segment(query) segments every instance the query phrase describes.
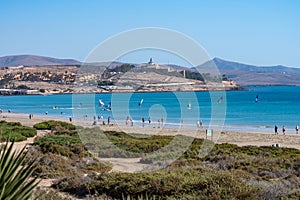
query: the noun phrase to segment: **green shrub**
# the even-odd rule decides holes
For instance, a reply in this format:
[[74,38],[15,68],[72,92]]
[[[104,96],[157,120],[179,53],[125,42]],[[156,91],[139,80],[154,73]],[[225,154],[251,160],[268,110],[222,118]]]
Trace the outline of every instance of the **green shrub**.
[[246,183],[236,175],[231,173],[218,171],[206,171],[190,169],[177,168],[170,170],[162,170],[154,172],[134,173],[136,174],[124,173],[119,173],[105,174],[99,177],[98,179],[87,185],[91,193],[105,194],[113,198],[120,199],[129,195],[136,199],[142,195],[157,196],[163,199],[189,199],[193,197],[197,197],[197,199],[260,199],[262,196],[262,191],[258,188],[250,185]]
[[33,193],[32,195],[32,199],[45,200],[70,200],[74,199],[70,197],[66,197],[65,193],[64,195],[62,195],[60,194],[55,191],[47,189],[41,188],[42,187],[37,187]]
[[67,135],[59,135],[49,134],[49,135],[42,137],[40,137],[36,138],[33,145],[38,146],[39,150],[44,153],[52,153],[68,157],[74,157],[72,156],[79,157],[83,157],[89,155],[88,151],[86,149],[82,143],[78,135],[69,136]]
[[82,143],[78,135],[69,136],[67,135],[60,135],[51,134],[41,137],[37,137],[34,142],[34,145],[40,146],[44,143],[51,143],[61,145],[67,145],[80,144]]
[[75,130],[76,128],[76,126],[72,124],[66,122],[51,120],[47,121],[46,121],[35,124],[33,127],[38,130],[51,130],[57,126],[60,126],[67,130]]
[[29,137],[34,137],[37,133],[37,131],[33,128],[25,126],[23,126],[18,122],[12,122],[0,121],[0,139],[2,140],[6,140],[8,137],[10,141],[16,141],[16,142],[25,140]]
[[[34,171],[34,175],[38,176],[41,178],[62,178],[82,175],[82,174],[79,169],[73,166],[75,162],[73,160],[67,159],[59,155],[53,154],[54,153],[49,153],[31,152],[32,153],[37,157],[38,164],[36,170]],[[31,154],[30,159],[32,156]]]

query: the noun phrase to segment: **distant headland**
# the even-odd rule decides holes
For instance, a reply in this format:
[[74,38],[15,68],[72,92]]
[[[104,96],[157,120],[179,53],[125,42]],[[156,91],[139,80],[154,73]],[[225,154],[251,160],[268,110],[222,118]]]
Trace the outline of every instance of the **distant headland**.
[[[254,85],[300,85],[300,69],[282,66],[275,66],[265,67],[249,65],[233,62],[226,61],[218,58],[215,58],[200,65],[190,68],[172,64],[156,64],[151,57],[147,62],[139,64],[134,63],[108,62],[84,63],[71,59],[60,59],[40,56],[28,55],[18,55],[16,56],[10,56],[0,57],[0,95],[7,95],[39,94],[82,93],[124,92],[143,92],[178,91],[207,91],[230,90],[241,90],[241,86]],[[219,71],[217,75],[210,73],[211,67],[217,67]]]

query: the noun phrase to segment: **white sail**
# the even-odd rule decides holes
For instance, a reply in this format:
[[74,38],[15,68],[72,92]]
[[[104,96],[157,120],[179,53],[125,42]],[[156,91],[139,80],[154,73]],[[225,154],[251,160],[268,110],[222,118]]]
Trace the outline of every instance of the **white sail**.
[[145,99],[141,99],[141,101],[137,104],[140,106],[141,106],[144,100]]
[[102,107],[104,105],[104,101],[103,103],[102,99],[99,99],[99,103]]

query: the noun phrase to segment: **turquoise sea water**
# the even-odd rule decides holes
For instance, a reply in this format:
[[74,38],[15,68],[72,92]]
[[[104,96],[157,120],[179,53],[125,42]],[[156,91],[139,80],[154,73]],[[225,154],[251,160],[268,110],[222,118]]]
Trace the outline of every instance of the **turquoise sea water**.
[[[279,127],[285,124],[287,132],[294,133],[294,127],[300,124],[300,87],[296,86],[251,86],[245,91],[213,92],[181,92],[175,93],[171,92],[151,93],[132,93],[110,94],[62,95],[53,95],[43,96],[39,95],[21,96],[0,96],[0,107],[5,113],[9,108],[11,112],[20,113],[29,113],[41,115],[45,115],[45,112],[52,116],[59,116],[67,118],[71,116],[75,119],[83,119],[84,114],[88,116],[88,120],[92,120],[94,116],[103,116],[104,120],[109,116],[118,123],[124,123],[127,116],[131,117],[136,125],[141,125],[141,118],[144,117],[147,124],[149,116],[152,124],[158,123],[158,119],[163,118],[165,126],[174,127],[185,125],[191,127],[196,127],[197,120],[202,120],[204,127],[213,126],[221,128],[224,122],[224,129],[238,130],[267,131],[272,131],[275,124]],[[102,99],[105,105],[101,106],[98,99]],[[105,108],[111,101],[111,110]],[[258,96],[258,102],[256,102],[256,96]]]

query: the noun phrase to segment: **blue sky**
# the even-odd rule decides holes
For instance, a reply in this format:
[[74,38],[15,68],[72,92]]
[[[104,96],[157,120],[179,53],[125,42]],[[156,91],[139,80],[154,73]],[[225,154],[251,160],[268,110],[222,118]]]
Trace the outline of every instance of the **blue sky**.
[[[275,65],[280,64],[289,66],[300,67],[299,53],[300,49],[300,1],[295,0],[277,1],[267,0],[263,1],[255,0],[247,1],[231,0],[217,1],[213,0],[209,1],[156,0],[148,1],[128,0],[124,1],[68,0],[53,0],[49,1],[41,0],[9,0],[5,1],[0,0],[0,56],[20,54],[32,54],[63,58],[73,58],[82,61],[94,47],[101,42],[111,36],[130,29],[146,27],[158,27],[171,29],[182,33],[192,38],[205,48],[211,57],[218,57],[229,60],[258,65]],[[142,62],[154,56],[137,55],[128,57],[129,62]],[[168,61],[174,64],[178,61],[167,55],[163,55],[155,60],[160,63]]]

